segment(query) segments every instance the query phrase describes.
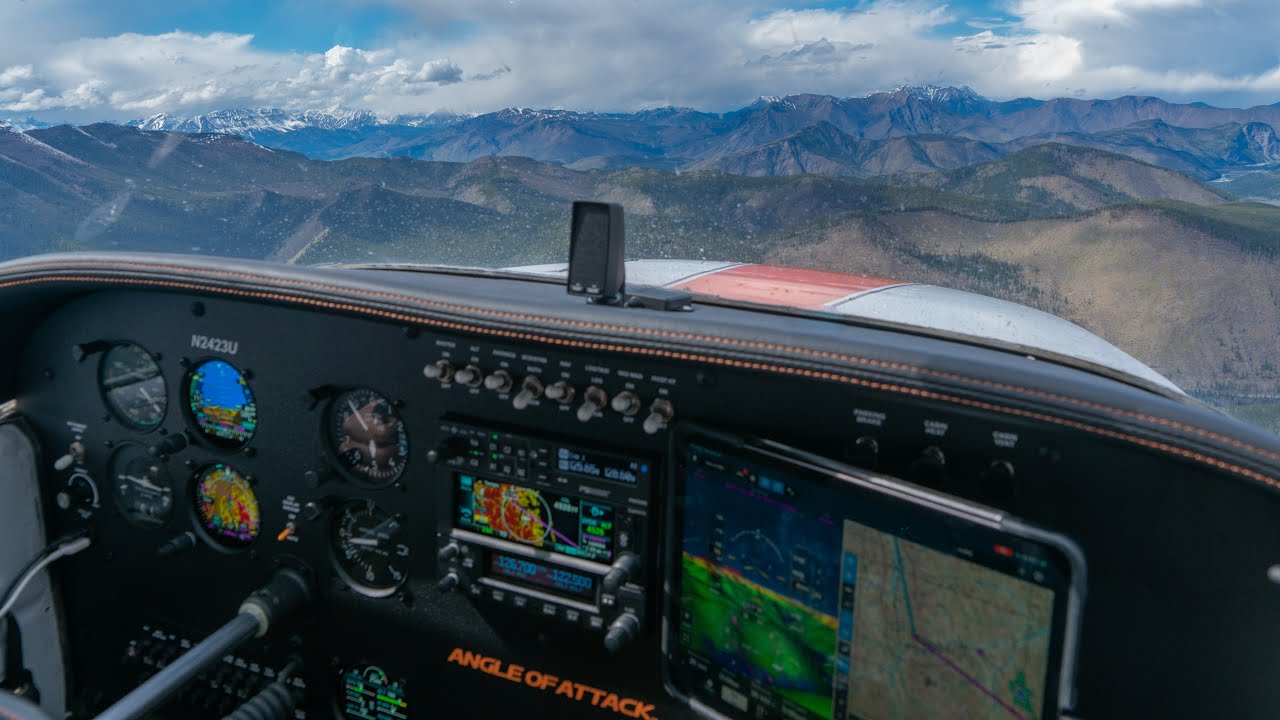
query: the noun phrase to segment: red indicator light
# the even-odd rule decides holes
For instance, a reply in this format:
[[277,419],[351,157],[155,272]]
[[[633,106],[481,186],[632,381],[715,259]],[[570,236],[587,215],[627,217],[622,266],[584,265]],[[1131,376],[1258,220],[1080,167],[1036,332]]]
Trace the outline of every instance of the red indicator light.
[[1014,556],[1014,552],[1012,548],[1008,546],[1000,544],[996,544],[992,547],[996,553],[1007,558],[1011,558]]

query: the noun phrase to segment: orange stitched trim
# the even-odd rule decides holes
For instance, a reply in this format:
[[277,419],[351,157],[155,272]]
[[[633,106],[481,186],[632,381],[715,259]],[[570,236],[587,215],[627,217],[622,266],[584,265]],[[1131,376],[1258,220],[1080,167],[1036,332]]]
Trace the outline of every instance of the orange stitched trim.
[[1040,412],[1020,409],[904,386],[855,378],[828,372],[675,351],[572,340],[518,331],[482,328],[451,321],[437,320],[354,305],[268,292],[212,287],[187,282],[87,276],[52,276],[0,283],[1,288],[52,281],[130,284],[215,292],[237,296],[304,304],[329,309],[350,311],[403,322],[574,348],[643,355],[827,380],[885,392],[907,395],[1036,420],[1071,428],[1161,451],[1243,476],[1280,490],[1280,482],[1264,474],[1199,453],[1158,441],[1151,440]]
[[[288,278],[280,279],[235,272],[211,272],[205,269],[180,266],[159,266],[140,263],[114,262],[101,264],[107,267],[121,267],[153,272],[157,269],[175,269],[205,276],[233,278],[300,286],[385,299],[421,307],[432,307],[485,315],[496,318],[515,319],[558,325],[660,337],[688,339],[706,343],[785,352],[830,360],[834,360],[958,381],[983,387],[1018,393],[1087,408],[1191,433],[1280,462],[1280,454],[1237,439],[1170,419],[1113,407],[1064,395],[900,363],[805,348],[753,341],[736,340],[694,333],[681,333],[655,329],[626,327],[594,322],[569,320],[504,311],[489,310],[458,304],[427,300],[393,293],[346,288],[342,286]],[[30,263],[22,268],[65,267],[65,263]],[[88,277],[81,280],[95,281],[103,278]],[[195,288],[208,289],[205,285]]]

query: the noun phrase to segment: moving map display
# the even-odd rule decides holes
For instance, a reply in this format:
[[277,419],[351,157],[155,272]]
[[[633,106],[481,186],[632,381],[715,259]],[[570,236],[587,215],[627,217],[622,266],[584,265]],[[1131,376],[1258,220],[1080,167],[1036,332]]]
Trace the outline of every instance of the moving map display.
[[1041,718],[1057,709],[1056,687],[1071,565],[1052,547],[951,517],[944,522],[936,512],[745,449],[697,439],[687,441],[677,495],[681,508],[675,543],[679,553],[668,668],[673,687],[730,717],[827,719],[836,718]]
[[608,562],[613,556],[615,521],[613,506],[582,498],[542,491],[535,488],[487,479],[464,473],[457,475],[458,487],[456,520],[458,527],[491,536],[564,554],[601,562]]
[[840,667],[835,704],[851,717],[1039,718],[1044,699],[1054,599],[1053,590],[847,520],[844,524]]

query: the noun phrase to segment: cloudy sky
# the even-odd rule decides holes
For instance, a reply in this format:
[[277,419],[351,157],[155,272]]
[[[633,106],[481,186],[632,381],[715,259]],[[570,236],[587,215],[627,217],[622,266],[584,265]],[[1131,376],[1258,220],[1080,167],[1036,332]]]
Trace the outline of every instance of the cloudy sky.
[[989,98],[1144,95],[1238,107],[1280,101],[1280,6],[1273,0],[983,0],[946,3],[887,0],[793,3],[747,0],[210,0],[190,4],[179,0],[0,0],[0,116],[79,121],[132,119],[162,112],[189,114],[227,107],[272,106],[298,109],[365,108],[386,114],[436,111],[482,112],[508,106],[625,110],[672,104],[717,111],[740,107],[758,96],[809,92],[853,96],[906,84],[968,85]]

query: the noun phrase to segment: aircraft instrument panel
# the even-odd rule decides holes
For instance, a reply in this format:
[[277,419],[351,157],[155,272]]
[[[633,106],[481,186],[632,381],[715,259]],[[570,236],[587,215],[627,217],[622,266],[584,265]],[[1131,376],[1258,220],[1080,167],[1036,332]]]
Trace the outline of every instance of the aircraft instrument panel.
[[[1280,447],[1194,404],[1090,371],[1010,352],[872,327],[699,303],[685,312],[586,303],[559,285],[500,277],[253,265],[175,267],[141,260],[124,268],[76,264],[74,272],[31,271],[30,314],[10,317],[14,352],[1,357],[30,447],[39,448],[41,508],[49,537],[89,530],[93,546],[55,567],[66,631],[70,716],[92,717],[224,621],[278,567],[307,568],[318,590],[312,609],[280,632],[246,643],[169,702],[157,718],[224,717],[283,675],[300,701],[295,720],[392,720],[487,717],[596,719],[942,717],[1080,718],[1269,716],[1280,703],[1280,686],[1271,681],[1280,593],[1267,572],[1280,561],[1276,522]],[[1231,532],[1204,529],[1229,516]],[[1176,581],[1191,566],[1197,583]]]

